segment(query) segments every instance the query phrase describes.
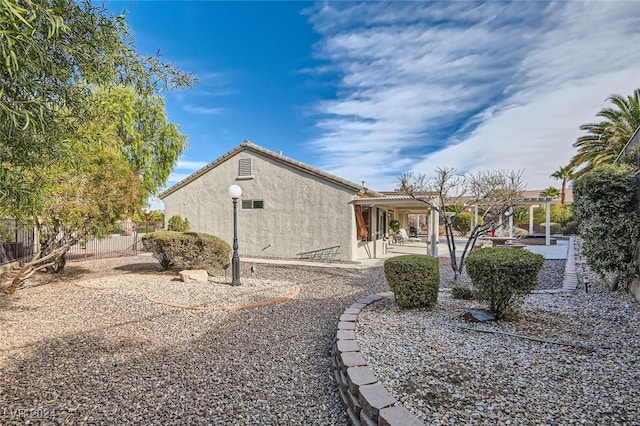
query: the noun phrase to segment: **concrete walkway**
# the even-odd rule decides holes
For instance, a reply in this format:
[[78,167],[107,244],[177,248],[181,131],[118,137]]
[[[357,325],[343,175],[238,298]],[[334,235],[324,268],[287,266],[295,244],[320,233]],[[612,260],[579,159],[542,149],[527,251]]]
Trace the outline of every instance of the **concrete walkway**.
[[[319,267],[325,267],[347,269],[363,269],[383,266],[385,259],[402,255],[421,254],[428,254],[428,244],[427,244],[416,239],[407,241],[403,244],[389,245],[386,254],[374,259],[359,259],[356,263],[346,262],[327,262],[291,259],[240,258],[242,263],[256,263],[286,265],[297,265]],[[544,255],[546,260],[563,260],[567,259],[569,251],[569,240],[559,238],[556,245],[545,246],[539,245],[529,245],[525,246],[526,250]],[[441,239],[438,245],[438,257],[449,257],[449,253],[445,239]],[[466,239],[456,239],[456,253],[458,257],[461,255],[466,243]],[[485,243],[488,247],[490,243]]]

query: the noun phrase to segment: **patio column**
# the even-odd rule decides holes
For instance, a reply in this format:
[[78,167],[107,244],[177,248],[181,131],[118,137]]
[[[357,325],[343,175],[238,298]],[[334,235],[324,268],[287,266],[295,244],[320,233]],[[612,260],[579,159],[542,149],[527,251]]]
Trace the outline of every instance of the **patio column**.
[[370,231],[373,244],[373,249],[372,256],[374,259],[377,258],[377,251],[378,229],[378,211],[377,207],[371,206],[370,211],[370,220],[371,222],[370,227],[371,227]]
[[533,219],[534,221],[533,213],[533,209],[539,207],[539,205],[531,205],[529,208],[529,233],[531,236],[534,232],[533,231],[533,223],[534,225]]
[[550,244],[550,202],[546,202],[546,214],[545,221],[546,219],[545,230],[545,245],[549,246]]
[[509,216],[508,217],[508,236],[509,238],[513,238],[513,207],[510,207],[508,211]]

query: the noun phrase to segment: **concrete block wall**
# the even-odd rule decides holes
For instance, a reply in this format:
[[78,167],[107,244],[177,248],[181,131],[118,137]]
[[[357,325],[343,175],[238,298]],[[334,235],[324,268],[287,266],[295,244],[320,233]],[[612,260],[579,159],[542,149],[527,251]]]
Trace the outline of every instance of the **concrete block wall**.
[[335,379],[342,399],[346,406],[351,423],[355,426],[418,426],[424,424],[397,402],[377,379],[367,364],[361,353],[357,342],[356,327],[357,316],[364,307],[378,300],[391,295],[391,293],[380,293],[362,299],[345,310],[339,320],[335,343],[332,348],[332,358]]

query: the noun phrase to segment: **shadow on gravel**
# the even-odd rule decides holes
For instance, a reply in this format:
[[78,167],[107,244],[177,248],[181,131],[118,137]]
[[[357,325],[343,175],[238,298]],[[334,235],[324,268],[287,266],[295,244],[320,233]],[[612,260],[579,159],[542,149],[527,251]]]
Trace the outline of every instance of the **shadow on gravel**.
[[161,269],[159,262],[155,261],[151,261],[146,263],[134,263],[118,266],[113,268],[113,270],[127,272],[134,272],[138,273],[151,272],[157,273],[160,272],[166,272]]

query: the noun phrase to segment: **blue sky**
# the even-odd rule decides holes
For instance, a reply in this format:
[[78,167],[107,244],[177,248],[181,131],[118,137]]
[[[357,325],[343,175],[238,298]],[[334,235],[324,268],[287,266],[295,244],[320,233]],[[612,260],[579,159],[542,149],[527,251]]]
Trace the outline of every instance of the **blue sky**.
[[378,190],[393,190],[398,175],[405,171],[431,172],[437,167],[453,167],[463,172],[497,169],[523,170],[528,190],[560,185],[548,176],[569,161],[574,154],[573,143],[582,133],[577,127],[593,120],[611,93],[627,95],[640,86],[640,10],[638,1],[482,2],[325,2],[109,1],[106,6],[116,13],[124,10],[137,48],[145,53],[161,52],[163,58],[192,73],[200,82],[192,88],[166,94],[167,115],[188,137],[189,145],[169,181],[170,186],[246,140],[293,158]]

